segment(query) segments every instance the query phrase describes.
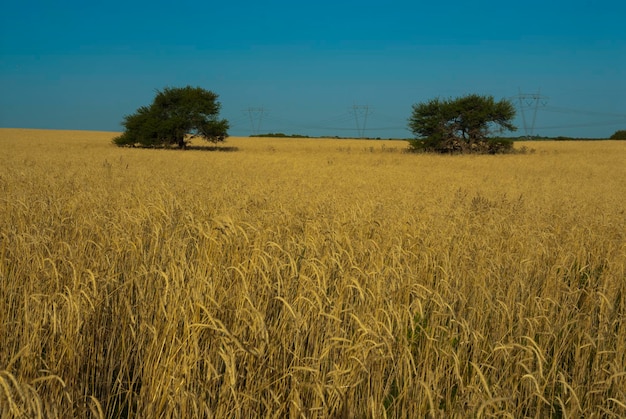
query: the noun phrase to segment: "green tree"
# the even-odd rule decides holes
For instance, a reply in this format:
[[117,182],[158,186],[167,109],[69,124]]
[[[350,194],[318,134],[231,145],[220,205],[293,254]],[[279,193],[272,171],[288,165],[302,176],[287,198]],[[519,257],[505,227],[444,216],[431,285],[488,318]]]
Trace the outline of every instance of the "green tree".
[[425,151],[445,153],[489,153],[494,154],[512,150],[512,141],[489,137],[495,132],[513,131],[517,129],[511,122],[515,115],[515,109],[511,102],[504,99],[498,102],[494,101],[493,97],[473,94],[454,99],[443,100],[438,98],[432,99],[427,102],[413,105],[413,110],[408,126],[417,138],[409,140],[411,151]]
[[626,130],[619,130],[615,132],[615,133],[611,135],[610,139],[615,140],[626,140]]
[[221,106],[217,99],[219,95],[198,87],[187,86],[182,88],[166,88],[162,91],[158,91],[151,105],[140,107],[134,114],[125,116],[122,124],[125,128],[124,133],[112,141],[119,146],[133,146],[154,147],[174,144],[183,149],[191,138],[200,137],[212,142],[224,141],[228,134],[229,124],[227,120],[218,118]]

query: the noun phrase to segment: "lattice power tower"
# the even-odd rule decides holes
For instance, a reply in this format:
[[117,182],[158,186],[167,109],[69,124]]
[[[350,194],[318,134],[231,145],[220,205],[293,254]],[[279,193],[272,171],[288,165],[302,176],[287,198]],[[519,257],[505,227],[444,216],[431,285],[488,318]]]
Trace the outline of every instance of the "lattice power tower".
[[[539,89],[537,93],[522,93],[521,89],[516,97],[518,101],[522,119],[524,131],[527,138],[531,138],[535,135],[534,130],[538,108],[547,104],[548,97],[540,95]],[[528,110],[533,115],[529,123],[527,115]]]
[[249,107],[243,112],[247,112],[249,117],[253,136],[254,135],[260,135],[260,129],[265,110],[263,107]]
[[370,112],[370,107],[367,105],[353,105],[352,109],[355,119],[356,126],[359,138],[365,138],[365,133],[368,115]]

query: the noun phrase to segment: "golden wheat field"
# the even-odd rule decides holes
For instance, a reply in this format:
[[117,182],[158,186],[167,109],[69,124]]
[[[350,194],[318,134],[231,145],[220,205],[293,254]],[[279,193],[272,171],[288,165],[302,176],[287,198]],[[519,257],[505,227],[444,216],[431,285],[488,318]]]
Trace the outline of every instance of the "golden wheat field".
[[146,150],[114,147],[110,141],[117,133],[0,129],[0,417],[92,418],[245,418],[410,417],[609,418],[626,417],[626,141],[517,143],[533,149],[532,153],[497,156],[440,156],[403,153],[408,143],[390,141],[230,138],[214,151]]

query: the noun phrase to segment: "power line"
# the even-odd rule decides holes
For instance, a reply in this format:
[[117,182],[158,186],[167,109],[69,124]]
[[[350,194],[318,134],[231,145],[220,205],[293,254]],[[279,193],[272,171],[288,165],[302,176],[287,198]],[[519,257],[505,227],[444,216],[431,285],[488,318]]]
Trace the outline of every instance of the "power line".
[[622,114],[601,112],[584,110],[579,110],[568,108],[549,106],[545,106],[544,110],[551,112],[580,115],[592,116],[607,117],[611,117],[622,118],[626,119],[626,114]]
[[[246,120],[253,134],[258,135],[263,128],[269,132],[282,132],[289,130],[294,133],[301,131],[313,131],[313,135],[328,134],[335,132],[344,132],[356,130],[357,138],[371,137],[383,131],[396,131],[395,135],[401,135],[399,131],[406,132],[408,128],[398,116],[391,116],[375,112],[370,105],[360,105],[354,104],[343,112],[314,121],[299,121],[270,114],[265,107],[250,107],[243,109],[242,117],[232,121],[230,126],[245,130]],[[536,130],[546,130],[603,126],[612,126],[626,123],[626,114],[611,112],[602,112],[551,106],[547,105],[548,98],[539,92],[533,93],[524,93],[520,91],[518,95],[511,97],[516,105],[523,120],[523,127],[527,138],[536,135]],[[545,123],[538,124],[539,109],[544,112],[557,113],[580,117],[568,124],[567,122]]]
[[621,121],[608,121],[598,122],[582,123],[562,125],[546,126],[540,126],[539,129],[544,130],[554,129],[575,128],[599,127],[612,126],[616,126],[624,124],[626,122],[623,120]]

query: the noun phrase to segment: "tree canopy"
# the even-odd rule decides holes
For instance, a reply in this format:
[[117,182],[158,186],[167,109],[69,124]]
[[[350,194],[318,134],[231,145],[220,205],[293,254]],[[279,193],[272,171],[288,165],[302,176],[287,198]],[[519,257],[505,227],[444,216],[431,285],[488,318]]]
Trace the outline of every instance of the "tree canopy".
[[617,131],[611,135],[610,139],[617,140],[626,140],[626,130],[619,130]]
[[495,101],[492,96],[484,96],[474,94],[454,99],[432,99],[427,102],[413,105],[413,111],[408,124],[410,129],[417,138],[410,141],[411,149],[417,151],[430,151],[444,153],[498,153],[512,150],[512,142],[506,140],[491,138],[492,132],[515,131],[516,127],[512,123],[515,113],[515,109],[511,102],[507,100]]
[[187,86],[182,88],[172,88],[168,87],[157,93],[151,105],[140,107],[134,114],[125,116],[122,124],[125,128],[125,132],[113,140],[118,146],[136,146],[153,147],[175,145],[184,149],[191,138],[200,137],[212,142],[224,141],[228,134],[229,124],[227,120],[218,118],[221,106],[217,100],[219,95],[198,87]]

